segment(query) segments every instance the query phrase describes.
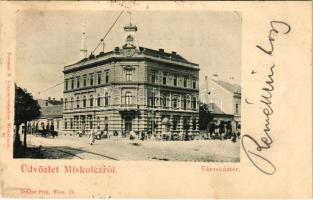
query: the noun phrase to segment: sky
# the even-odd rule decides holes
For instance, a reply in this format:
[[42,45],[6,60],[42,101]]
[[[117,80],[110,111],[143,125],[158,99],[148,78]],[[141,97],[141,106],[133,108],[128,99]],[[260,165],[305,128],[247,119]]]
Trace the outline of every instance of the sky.
[[[236,12],[181,11],[136,11],[129,14],[124,12],[105,40],[105,51],[110,51],[123,45],[125,36],[123,27],[131,21],[138,26],[137,37],[140,46],[155,49],[163,48],[167,52],[175,51],[191,62],[199,64],[200,70],[200,84],[203,84],[205,75],[210,76],[217,73],[220,79],[228,81],[230,77],[235,77],[234,82],[240,85],[241,77],[241,16]],[[36,98],[45,98],[49,97],[59,99],[63,96],[63,84],[48,90],[48,88],[63,82],[63,70],[64,66],[78,61],[82,32],[86,32],[86,41],[88,54],[94,49],[121,11],[53,11],[27,10],[17,13],[16,42],[16,81],[19,86],[27,89]]]

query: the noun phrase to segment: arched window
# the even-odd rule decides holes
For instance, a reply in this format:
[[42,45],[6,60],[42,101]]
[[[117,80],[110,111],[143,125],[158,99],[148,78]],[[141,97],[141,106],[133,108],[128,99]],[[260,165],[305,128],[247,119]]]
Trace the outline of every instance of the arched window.
[[84,96],[83,99],[83,108],[86,108],[86,96]]
[[131,92],[126,92],[125,97],[125,104],[127,105],[131,105],[132,103],[132,96]]
[[90,107],[93,107],[93,97],[94,96],[90,95],[90,100],[89,98],[90,103]]
[[108,93],[106,91],[104,100],[105,102],[105,106],[108,106],[109,98]]

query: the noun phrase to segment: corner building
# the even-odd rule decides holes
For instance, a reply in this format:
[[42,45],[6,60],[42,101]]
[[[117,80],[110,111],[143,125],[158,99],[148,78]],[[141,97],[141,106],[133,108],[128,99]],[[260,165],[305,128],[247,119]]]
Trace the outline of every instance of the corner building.
[[97,55],[92,54],[87,58],[85,58],[74,64],[64,67],[64,76],[65,80],[64,89],[64,133],[72,133],[84,129],[88,131],[94,128],[107,131],[110,133],[117,131],[120,136],[127,136],[131,130],[136,131],[147,131],[154,134],[169,133],[176,133],[187,130],[191,133],[198,134],[198,123],[199,113],[198,106],[199,90],[198,86],[199,72],[199,65],[188,61],[175,52],[167,53],[164,49],[154,50],[138,46],[135,37],[137,27],[131,24],[123,28],[126,34],[126,39],[124,44],[121,48],[117,47],[112,51],[108,52],[101,52]]

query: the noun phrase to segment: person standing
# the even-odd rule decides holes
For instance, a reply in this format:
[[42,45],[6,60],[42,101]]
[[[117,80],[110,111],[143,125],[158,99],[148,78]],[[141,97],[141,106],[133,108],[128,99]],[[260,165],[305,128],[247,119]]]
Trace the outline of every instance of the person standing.
[[93,130],[95,129],[91,130],[91,133],[89,137],[89,141],[90,145],[93,145],[95,141],[95,130]]

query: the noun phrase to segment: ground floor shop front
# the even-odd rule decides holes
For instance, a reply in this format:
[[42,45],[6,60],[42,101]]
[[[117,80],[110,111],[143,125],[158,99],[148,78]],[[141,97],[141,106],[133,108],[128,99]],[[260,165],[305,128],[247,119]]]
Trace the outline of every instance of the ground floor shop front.
[[173,134],[176,133],[187,132],[190,134],[199,134],[198,127],[199,116],[198,112],[191,111],[189,112],[184,111],[148,110],[124,110],[112,109],[112,110],[84,112],[63,113],[64,126],[63,133],[66,134],[76,134],[81,131],[88,133],[89,132],[96,129],[100,131],[106,132],[111,135],[115,135],[125,137],[132,132],[145,132],[151,135]]

